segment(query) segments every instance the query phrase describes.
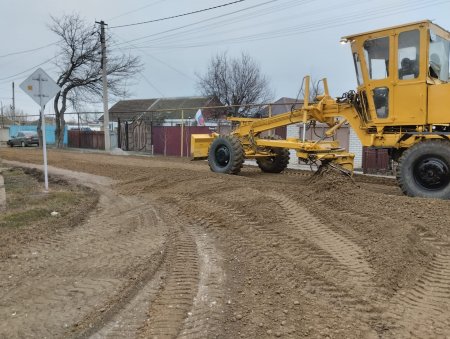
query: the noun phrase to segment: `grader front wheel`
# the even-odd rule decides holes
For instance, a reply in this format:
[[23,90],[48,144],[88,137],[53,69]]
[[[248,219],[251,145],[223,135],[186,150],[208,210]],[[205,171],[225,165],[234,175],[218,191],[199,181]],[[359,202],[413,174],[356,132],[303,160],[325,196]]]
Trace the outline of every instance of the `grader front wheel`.
[[410,196],[414,196],[441,199],[450,199],[450,142],[441,140],[430,140],[418,143],[405,151],[399,160],[399,165],[397,175],[397,180],[403,192]]
[[242,145],[238,138],[234,136],[219,136],[212,142],[208,152],[208,162],[210,169],[214,172],[228,174],[238,174],[243,166],[244,158],[244,153]]

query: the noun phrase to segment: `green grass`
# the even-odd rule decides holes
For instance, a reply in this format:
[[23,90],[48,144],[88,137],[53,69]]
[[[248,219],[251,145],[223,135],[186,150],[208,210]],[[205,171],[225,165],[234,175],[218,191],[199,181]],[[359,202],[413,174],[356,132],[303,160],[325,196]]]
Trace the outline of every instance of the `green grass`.
[[35,208],[27,210],[7,213],[2,217],[0,223],[0,227],[6,227],[17,228],[29,225],[51,216],[50,211],[45,209],[39,208]]
[[[52,225],[55,227],[72,226],[83,219],[87,214],[96,204],[98,200],[98,196],[96,192],[83,187],[72,185],[63,180],[50,181],[50,191],[45,194],[42,182],[38,182],[35,175],[29,175],[30,171],[19,168],[13,168],[3,172],[6,195],[6,211],[0,214],[0,228],[19,229],[25,227],[32,228],[47,225]],[[58,211],[59,217],[51,216],[51,211]],[[56,222],[55,223],[55,219],[60,219]]]

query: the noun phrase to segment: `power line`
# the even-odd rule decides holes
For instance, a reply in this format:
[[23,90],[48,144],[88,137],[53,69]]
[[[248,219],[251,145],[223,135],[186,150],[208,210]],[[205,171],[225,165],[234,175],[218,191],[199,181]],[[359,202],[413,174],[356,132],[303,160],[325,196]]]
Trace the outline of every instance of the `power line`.
[[17,73],[13,75],[2,78],[0,78],[0,81],[2,81],[14,78],[17,76],[21,75],[25,73],[35,69],[35,68],[43,65],[55,59],[58,56],[55,56],[43,62],[21,72]]
[[[150,42],[153,43],[163,39],[165,42],[172,37],[183,39],[183,43],[187,40],[182,36],[188,34],[191,39],[193,34],[198,32],[202,33],[209,32],[205,34],[209,36],[211,35],[211,29],[218,27],[222,28],[231,26],[230,23],[236,23],[240,21],[248,21],[250,17],[255,18],[256,16],[271,15],[278,11],[282,11],[293,7],[306,4],[315,1],[313,0],[292,0],[284,4],[263,8],[253,12],[245,14],[232,18],[225,19],[221,21],[217,21],[212,23],[180,32],[175,34],[167,35],[163,35],[163,34],[191,26],[194,26],[199,24],[242,12],[246,10],[253,9],[280,0],[272,0],[222,15],[211,18],[176,28],[162,32],[135,39],[127,42],[140,40],[151,37],[156,36],[157,38],[145,41],[141,41],[140,43]],[[228,32],[239,31],[246,31],[241,27],[237,28],[235,27],[227,30]],[[261,26],[266,25],[261,22]],[[253,28],[254,24],[249,26]],[[280,22],[276,18],[275,21]]]
[[[213,41],[197,42],[193,41],[189,42],[185,38],[180,45],[164,45],[140,46],[139,48],[167,49],[186,48],[201,47],[227,43],[242,43],[279,38],[318,31],[357,22],[380,18],[404,12],[414,11],[426,7],[438,5],[449,2],[448,0],[440,1],[433,0],[431,1],[411,1],[407,0],[400,3],[385,7],[362,12],[358,11],[353,12],[340,17],[336,17],[325,19],[321,19],[316,22],[312,22],[305,24],[283,28],[276,30],[250,35],[235,37],[220,40],[214,39]],[[156,39],[148,42],[154,42],[161,39]],[[208,36],[211,36],[211,31],[209,31]],[[167,42],[166,37],[163,42]],[[177,41],[172,42],[177,44]]]
[[190,15],[208,11],[219,8],[224,7],[238,3],[245,1],[246,0],[239,0],[216,6],[203,9],[195,11],[185,13],[168,17],[161,18],[147,21],[129,24],[123,25],[113,26],[109,28],[119,28],[133,26],[150,23],[156,22],[163,21],[176,18]]
[[[178,69],[174,67],[160,59],[148,53],[148,52],[133,44],[126,42],[126,44],[132,47],[137,49],[142,53],[153,59],[171,69],[177,73],[181,74],[183,76],[192,81],[193,80],[190,76]],[[125,41],[115,33],[114,36],[123,41]],[[123,49],[119,47],[120,51],[124,51]]]
[[119,44],[113,45],[114,46],[122,45],[123,44],[137,41],[145,39],[151,37],[156,36],[175,31],[188,27],[197,25],[206,22],[210,21],[227,16],[241,12],[258,7],[274,2],[278,1],[280,0],[270,0],[268,1],[242,9],[210,18],[206,19],[193,23],[173,28],[165,31],[144,36],[130,40],[124,42]]
[[56,44],[61,41],[57,41],[43,46],[27,50],[19,51],[15,52],[11,52],[3,55],[0,55],[0,58],[4,58],[10,56],[11,56],[28,53],[43,49],[47,47],[48,47],[52,46]]
[[167,0],[159,0],[154,2],[153,2],[149,4],[138,8],[134,10],[129,11],[111,18],[107,20],[109,21],[114,20],[120,17],[126,16],[127,15],[141,10],[152,6],[165,1]]

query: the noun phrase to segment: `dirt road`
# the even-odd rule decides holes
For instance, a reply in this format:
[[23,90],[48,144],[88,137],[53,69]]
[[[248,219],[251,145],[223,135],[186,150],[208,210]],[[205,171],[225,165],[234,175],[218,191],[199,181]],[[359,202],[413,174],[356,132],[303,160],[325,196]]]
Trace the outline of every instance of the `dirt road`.
[[[257,168],[247,167],[238,177],[211,173],[206,163],[185,160],[51,151],[49,155],[50,173],[93,188],[100,193],[100,203],[85,221],[76,227],[42,241],[36,241],[0,262],[0,337],[73,338],[273,338],[450,338],[450,202],[404,197],[391,179],[357,177],[354,182],[333,173],[311,179],[308,173],[292,171],[277,175],[263,174]],[[40,151],[33,149],[0,149],[0,160],[41,164]]]

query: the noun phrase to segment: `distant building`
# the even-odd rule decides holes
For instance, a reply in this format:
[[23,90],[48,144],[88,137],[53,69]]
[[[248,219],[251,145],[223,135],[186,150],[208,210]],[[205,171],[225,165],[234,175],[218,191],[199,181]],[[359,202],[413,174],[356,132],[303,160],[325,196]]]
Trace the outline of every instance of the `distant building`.
[[[221,133],[229,133],[232,124],[225,120],[228,111],[216,97],[176,97],[174,98],[161,98],[130,100],[121,100],[111,107],[109,111],[109,119],[112,125],[117,126],[117,141],[118,147],[128,151],[150,152],[156,154],[189,156],[190,148],[190,134],[195,133],[210,133],[214,131]],[[205,123],[201,126],[197,126],[195,115],[200,109]],[[103,122],[103,115],[99,120]]]
[[[222,105],[217,98],[203,97],[177,97],[173,98],[161,98],[145,99],[123,100],[119,101],[109,109],[109,119],[111,122],[126,121],[134,121],[139,120],[150,121],[156,125],[163,125],[165,124],[174,125],[180,124],[183,119],[185,124],[195,124],[195,115],[198,109],[202,107],[202,113],[206,122],[212,122],[225,118],[227,112],[225,108],[213,108]],[[103,122],[103,116],[98,120]]]

